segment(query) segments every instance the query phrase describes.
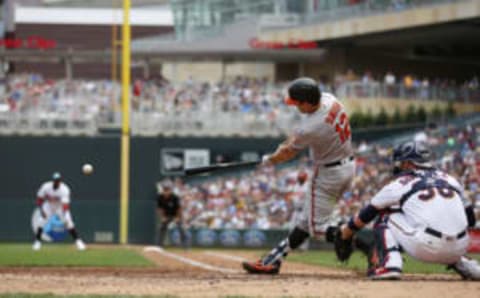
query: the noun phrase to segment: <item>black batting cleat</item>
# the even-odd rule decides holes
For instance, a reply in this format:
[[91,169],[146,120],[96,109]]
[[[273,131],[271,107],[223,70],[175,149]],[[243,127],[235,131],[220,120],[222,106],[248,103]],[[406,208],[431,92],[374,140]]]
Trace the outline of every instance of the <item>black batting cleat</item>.
[[243,261],[242,266],[245,271],[250,274],[267,274],[274,275],[279,273],[281,265],[281,261],[276,261],[276,262],[270,265],[263,265],[261,260],[260,260],[256,262],[244,262]]

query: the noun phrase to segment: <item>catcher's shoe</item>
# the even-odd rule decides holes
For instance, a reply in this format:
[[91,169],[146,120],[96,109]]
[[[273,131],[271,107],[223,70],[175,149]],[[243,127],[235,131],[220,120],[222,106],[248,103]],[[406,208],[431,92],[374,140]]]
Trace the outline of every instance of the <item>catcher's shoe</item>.
[[373,268],[368,271],[368,277],[373,280],[399,280],[401,277],[401,269],[397,268],[376,267],[378,268]]
[[454,264],[448,266],[447,269],[452,269],[456,271],[463,279],[468,280],[480,280],[480,265],[476,260],[468,258],[469,257],[462,256],[458,262]]
[[267,274],[274,275],[279,273],[281,265],[281,261],[277,261],[274,263],[270,265],[263,265],[261,260],[256,261],[258,262],[244,262],[243,261],[242,266],[245,271],[250,274]]

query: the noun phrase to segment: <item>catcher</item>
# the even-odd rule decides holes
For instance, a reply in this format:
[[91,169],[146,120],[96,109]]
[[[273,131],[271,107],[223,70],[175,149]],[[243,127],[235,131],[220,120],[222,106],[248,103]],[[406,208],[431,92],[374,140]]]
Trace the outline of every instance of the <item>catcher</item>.
[[393,171],[395,178],[375,195],[368,206],[364,208],[346,224],[341,227],[335,240],[335,248],[338,258],[343,261],[348,259],[352,251],[352,236],[366,224],[378,217],[373,229],[374,237],[374,242],[369,255],[369,263],[368,276],[372,279],[400,279],[402,270],[402,261],[401,252],[404,251],[414,258],[427,262],[446,264],[466,279],[480,280],[480,265],[475,261],[464,256],[469,243],[468,228],[474,226],[476,221],[471,203],[465,197],[463,188],[457,180],[442,171],[435,169],[429,161],[430,151],[425,144],[418,142],[407,142],[395,148],[393,152]]

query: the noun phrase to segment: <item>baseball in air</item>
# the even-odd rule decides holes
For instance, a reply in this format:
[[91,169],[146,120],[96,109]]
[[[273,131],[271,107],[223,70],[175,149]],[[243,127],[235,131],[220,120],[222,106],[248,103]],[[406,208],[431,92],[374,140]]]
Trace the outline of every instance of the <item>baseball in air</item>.
[[93,172],[93,166],[90,164],[85,164],[82,166],[82,170],[83,174],[88,175],[92,174]]

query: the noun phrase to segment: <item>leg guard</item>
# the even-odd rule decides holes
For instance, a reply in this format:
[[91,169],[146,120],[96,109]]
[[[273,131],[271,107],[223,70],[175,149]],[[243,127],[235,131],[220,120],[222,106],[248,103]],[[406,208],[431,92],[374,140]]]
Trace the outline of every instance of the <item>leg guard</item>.
[[375,243],[375,238],[374,231],[370,229],[362,229],[355,234],[354,239],[354,247],[361,251],[364,255],[368,257],[371,253],[374,247]]
[[400,252],[400,247],[385,222],[379,222],[374,228],[374,244],[369,256],[369,266],[368,275],[370,276],[374,275],[378,272],[392,271],[393,272],[401,272],[402,266],[402,260]]

